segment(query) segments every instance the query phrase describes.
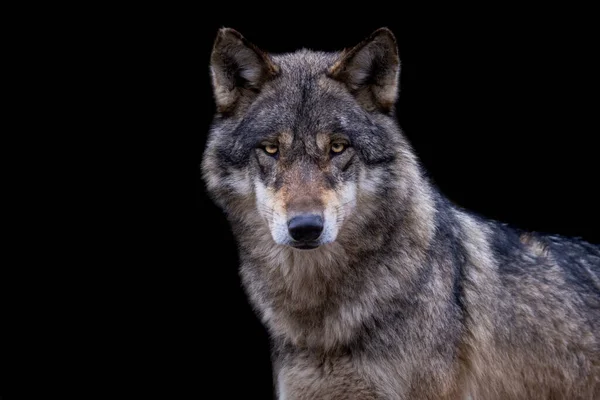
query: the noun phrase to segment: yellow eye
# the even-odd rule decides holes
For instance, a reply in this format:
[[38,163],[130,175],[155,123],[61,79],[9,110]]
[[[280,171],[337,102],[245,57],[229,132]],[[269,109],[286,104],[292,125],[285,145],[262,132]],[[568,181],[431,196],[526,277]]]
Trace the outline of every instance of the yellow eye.
[[347,146],[343,143],[333,143],[331,146],[331,151],[334,153],[340,153],[344,151],[346,147]]
[[278,151],[278,147],[274,145],[266,145],[264,148],[267,153],[271,155],[275,155]]

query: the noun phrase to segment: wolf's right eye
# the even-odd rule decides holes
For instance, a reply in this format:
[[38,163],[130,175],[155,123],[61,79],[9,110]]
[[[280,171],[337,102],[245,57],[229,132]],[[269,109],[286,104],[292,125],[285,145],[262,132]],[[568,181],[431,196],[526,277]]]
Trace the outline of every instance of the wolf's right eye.
[[264,148],[265,152],[272,156],[276,155],[278,151],[278,147],[274,145],[265,145]]
[[342,153],[345,149],[346,147],[347,146],[343,143],[336,142],[331,145],[331,151],[336,154]]

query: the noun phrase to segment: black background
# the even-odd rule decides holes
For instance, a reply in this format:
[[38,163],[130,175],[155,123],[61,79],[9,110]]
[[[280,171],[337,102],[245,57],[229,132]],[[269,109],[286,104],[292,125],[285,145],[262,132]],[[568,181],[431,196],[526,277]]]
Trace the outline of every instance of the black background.
[[[193,221],[193,267],[198,274],[184,274],[185,287],[195,287],[204,295],[198,304],[187,304],[186,309],[197,320],[202,321],[199,364],[209,368],[208,383],[227,393],[237,389],[251,398],[269,398],[272,386],[267,335],[248,304],[237,274],[236,246],[225,218],[205,194],[198,167],[214,109],[208,69],[211,47],[218,28],[225,26],[234,28],[264,50],[275,53],[288,52],[304,47],[315,50],[333,51],[352,46],[381,26],[388,26],[396,35],[402,64],[399,101],[397,107],[398,120],[430,176],[444,194],[459,205],[484,216],[506,222],[525,229],[579,237],[600,244],[597,184],[598,161],[597,140],[598,87],[597,28],[590,9],[539,8],[534,10],[500,8],[386,9],[375,3],[331,12],[299,5],[286,10],[240,10],[230,4],[206,11],[206,20],[201,23],[182,16],[181,36],[170,51],[176,59],[189,64],[181,70],[195,75],[178,79],[187,82],[179,99],[192,114],[190,133],[194,142],[192,166],[196,177],[196,208]],[[185,50],[185,57],[175,54]]]

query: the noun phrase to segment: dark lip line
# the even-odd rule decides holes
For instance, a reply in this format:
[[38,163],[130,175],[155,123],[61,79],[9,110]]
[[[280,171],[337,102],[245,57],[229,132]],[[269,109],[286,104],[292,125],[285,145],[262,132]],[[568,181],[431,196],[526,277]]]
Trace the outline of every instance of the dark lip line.
[[320,247],[319,246],[318,242],[294,242],[290,244],[290,246],[297,249],[306,250],[314,249],[318,247]]

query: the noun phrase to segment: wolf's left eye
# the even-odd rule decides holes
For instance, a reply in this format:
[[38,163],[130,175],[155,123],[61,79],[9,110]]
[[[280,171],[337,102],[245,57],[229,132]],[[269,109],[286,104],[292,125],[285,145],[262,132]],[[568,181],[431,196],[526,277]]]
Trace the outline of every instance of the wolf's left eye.
[[342,152],[346,149],[346,145],[343,143],[334,143],[331,145],[331,149],[332,153],[338,154]]
[[264,146],[265,153],[266,152],[271,155],[276,155],[278,151],[278,147],[274,145],[268,145]]

